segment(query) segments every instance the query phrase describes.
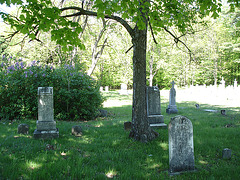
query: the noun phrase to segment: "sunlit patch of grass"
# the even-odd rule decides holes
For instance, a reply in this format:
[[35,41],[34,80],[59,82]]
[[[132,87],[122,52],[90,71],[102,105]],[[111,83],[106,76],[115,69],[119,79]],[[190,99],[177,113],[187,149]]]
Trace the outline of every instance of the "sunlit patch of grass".
[[168,150],[168,143],[163,142],[165,143],[160,143],[160,147],[164,150]]
[[36,169],[40,168],[42,165],[33,161],[28,161],[26,164],[28,168],[33,170]]
[[105,173],[105,174],[107,178],[115,178],[113,177],[117,176],[117,171],[115,169],[111,169],[109,170]]
[[199,163],[204,165],[209,163],[207,161],[199,160]]

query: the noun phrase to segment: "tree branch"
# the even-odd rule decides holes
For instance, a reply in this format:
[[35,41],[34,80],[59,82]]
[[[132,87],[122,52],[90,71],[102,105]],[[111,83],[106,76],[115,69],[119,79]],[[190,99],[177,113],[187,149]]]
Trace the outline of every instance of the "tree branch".
[[192,59],[191,54],[192,56],[192,52],[188,46],[181,40],[179,39],[181,38],[177,37],[170,31],[165,27],[164,26],[164,30],[167,32],[173,37],[176,44],[179,42],[183,44],[185,46],[189,53],[190,57],[190,59]]
[[149,25],[152,36],[155,43],[156,44],[158,44],[155,38],[152,27],[150,22],[149,20]]
[[[78,12],[72,14],[61,16],[65,18],[70,17],[78,16],[82,15],[93,16],[97,17],[97,12],[90,11],[88,10],[84,10],[83,8],[72,6],[74,7],[67,7],[59,9],[62,11],[73,10],[77,10]],[[116,21],[120,23],[124,26],[131,36],[132,36],[133,32],[133,30],[129,24],[123,19],[117,16],[111,15],[104,15],[104,18],[109,19],[115,20]]]

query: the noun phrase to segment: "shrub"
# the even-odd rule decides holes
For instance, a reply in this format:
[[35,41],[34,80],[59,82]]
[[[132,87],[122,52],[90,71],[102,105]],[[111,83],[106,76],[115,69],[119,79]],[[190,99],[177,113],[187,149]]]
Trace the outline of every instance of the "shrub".
[[89,76],[72,66],[66,65],[53,68],[53,67],[47,65],[43,66],[34,61],[28,66],[22,62],[16,62],[13,64],[2,63],[0,67],[0,100],[0,117],[6,119],[32,118],[37,119],[37,110],[38,105],[37,98],[37,91],[38,87],[53,87],[54,97],[54,114],[56,119],[63,120],[89,120],[95,117],[97,112],[103,101],[99,89],[97,82]]

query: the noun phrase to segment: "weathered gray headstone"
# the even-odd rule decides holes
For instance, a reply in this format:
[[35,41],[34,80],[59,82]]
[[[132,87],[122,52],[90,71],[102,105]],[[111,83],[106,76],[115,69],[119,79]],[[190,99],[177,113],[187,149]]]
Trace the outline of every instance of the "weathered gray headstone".
[[224,150],[223,148],[222,154],[222,158],[225,159],[231,159],[231,149],[225,148]]
[[21,134],[28,134],[29,132],[29,125],[25,124],[22,124],[18,125],[18,133]]
[[193,127],[191,122],[188,118],[179,115],[179,116],[172,117],[168,128],[169,132],[169,171],[172,175],[188,171],[195,170],[194,157],[193,133]]
[[163,115],[161,115],[161,107],[160,96],[160,92],[158,88],[159,87],[154,86],[152,87],[147,87],[147,117],[151,127],[167,127],[166,123],[165,125],[164,122]]
[[59,137],[59,133],[57,128],[56,127],[56,122],[54,121],[54,117],[53,98],[53,88],[51,87],[38,87],[38,115],[37,128],[34,132],[34,137],[37,138],[41,138],[45,139],[50,138],[54,138]]
[[167,113],[170,114],[178,113],[177,107],[176,104],[176,91],[174,87],[175,82],[173,80],[172,83],[172,88],[170,89],[169,102],[168,108],[166,110]]
[[130,131],[131,129],[132,123],[130,122],[124,122],[124,128],[126,131]]

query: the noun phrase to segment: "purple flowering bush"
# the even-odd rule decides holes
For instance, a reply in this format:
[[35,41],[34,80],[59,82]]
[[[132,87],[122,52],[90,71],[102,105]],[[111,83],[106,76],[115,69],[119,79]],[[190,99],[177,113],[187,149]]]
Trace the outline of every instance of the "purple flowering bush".
[[29,118],[37,119],[38,107],[37,91],[38,87],[53,87],[54,101],[54,111],[55,119],[62,120],[90,120],[94,118],[103,101],[102,97],[99,90],[99,87],[96,81],[78,69],[76,69],[72,66],[67,65],[54,68],[51,66],[46,65],[42,66],[34,61],[28,65],[18,61],[12,64],[3,63],[0,66],[0,118],[12,120],[12,119]]

